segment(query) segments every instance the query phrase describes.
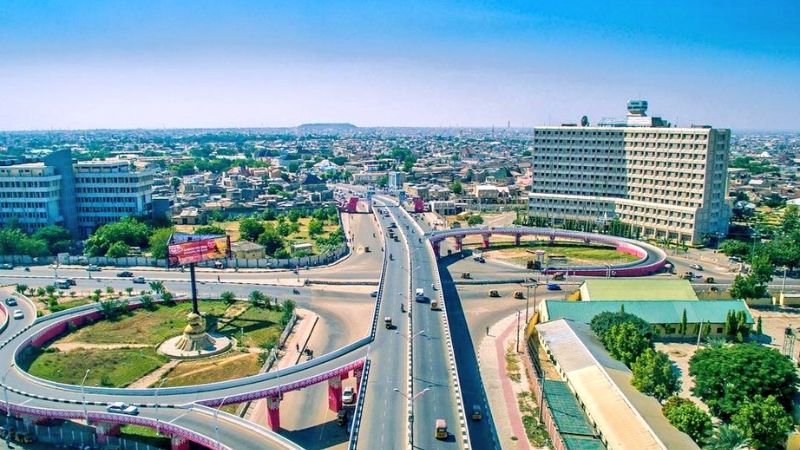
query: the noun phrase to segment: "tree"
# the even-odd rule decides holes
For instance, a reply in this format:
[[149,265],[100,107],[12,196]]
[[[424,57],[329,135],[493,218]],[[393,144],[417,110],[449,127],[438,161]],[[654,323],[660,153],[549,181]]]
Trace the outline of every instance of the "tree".
[[119,300],[109,299],[111,300],[100,301],[100,309],[104,315],[107,319],[112,320],[116,319],[124,310],[124,309],[127,304],[125,301]]
[[242,220],[239,225],[239,230],[243,238],[250,241],[255,241],[263,233],[265,229],[263,223],[257,219],[248,217]]
[[654,350],[647,347],[631,366],[633,376],[631,381],[634,387],[645,394],[652,395],[660,401],[663,401],[680,390],[681,381],[677,374],[673,369],[671,361],[666,353]]
[[735,298],[744,299],[756,299],[765,297],[767,295],[766,284],[758,282],[752,273],[746,276],[738,275],[735,278],[730,290],[731,296]]
[[313,237],[322,234],[324,231],[324,227],[322,222],[316,218],[312,218],[309,222],[308,226],[308,230],[309,236]]
[[152,257],[158,259],[166,259],[168,255],[168,242],[170,237],[175,230],[171,227],[167,227],[165,228],[161,228],[154,230],[148,240],[150,252]]
[[161,294],[166,291],[163,281],[153,281],[149,283],[149,286],[152,291],[157,294]]
[[147,310],[154,310],[156,306],[155,304],[152,296],[144,294],[145,295],[142,295],[140,300],[143,308]]
[[251,291],[248,298],[249,298],[250,302],[257,306],[260,306],[264,304],[266,300],[266,296],[260,291],[256,290],[252,290],[254,291]]
[[760,315],[757,319],[756,334],[760,336],[763,335],[762,318]]
[[690,400],[674,396],[669,398],[662,408],[662,412],[669,422],[679,430],[687,434],[696,442],[700,445],[707,438],[712,428],[712,422],[710,416],[698,407],[695,403]]
[[381,175],[377,180],[377,185],[382,188],[387,186],[389,180],[388,175]]
[[761,285],[765,285],[771,281],[775,269],[774,265],[770,261],[768,255],[764,254],[758,254],[751,259],[751,267],[749,276],[753,278],[756,283]]
[[483,217],[479,214],[472,214],[467,217],[466,221],[469,226],[473,226],[478,225],[484,223]]
[[706,450],[747,450],[749,447],[749,441],[740,430],[729,424],[722,423],[717,429],[713,435],[708,441],[705,447]]
[[110,258],[118,258],[127,257],[129,253],[129,246],[122,242],[115,242],[109,247],[107,253],[106,251],[106,256]]
[[223,300],[226,304],[231,305],[236,302],[236,298],[234,293],[229,291],[226,291],[222,293],[221,292],[220,299]]
[[680,324],[679,329],[679,334],[686,335],[688,329],[687,316],[687,312],[685,308],[684,308],[682,312]]
[[149,226],[131,217],[127,217],[119,221],[104,225],[97,229],[86,241],[86,253],[92,256],[105,256],[109,248],[116,242],[120,242],[129,246],[145,247],[151,235],[151,231]]
[[163,290],[160,295],[161,295],[163,302],[164,303],[169,305],[170,304],[174,304],[174,295],[170,292],[166,290]]
[[284,249],[284,240],[273,226],[268,226],[258,238],[258,243],[265,247],[265,251],[267,255],[273,256],[277,257],[276,252],[280,249]]
[[768,448],[784,448],[787,434],[792,430],[793,426],[792,418],[774,396],[762,397],[758,396],[749,401],[745,402],[740,409],[731,419],[732,424],[741,431],[749,440],[751,446],[757,449]]
[[724,254],[730,257],[734,256],[737,257],[744,258],[748,256],[751,250],[751,245],[742,241],[729,239],[722,242],[720,246],[720,251]]
[[45,286],[45,292],[48,294],[52,294],[55,292],[56,288],[52,285],[49,285]]
[[5,228],[0,229],[0,254],[5,255],[26,255],[34,257],[47,256],[49,252],[47,243],[43,240],[31,238],[22,231],[7,224]]
[[25,284],[17,284],[15,287],[15,291],[20,294],[24,295],[27,290],[28,290],[28,286]]
[[694,377],[695,385],[691,391],[706,403],[713,414],[724,420],[730,419],[746,401],[756,396],[773,396],[788,410],[791,406],[798,382],[798,377],[790,360],[776,350],[753,343],[746,343],[721,347],[705,348],[698,351],[691,357],[689,373]]
[[68,250],[72,243],[72,237],[69,231],[62,227],[57,225],[50,225],[37,230],[32,236],[33,238],[43,241],[46,243],[49,253],[54,255],[55,254],[68,251]]
[[295,301],[288,299],[282,303],[282,309],[281,307],[282,312],[281,323],[284,325],[288,324],[295,310]]
[[195,234],[210,235],[222,235],[226,234],[224,229],[218,225],[214,224],[209,225],[201,226],[195,229],[194,232]]
[[455,180],[457,181],[453,181],[450,185],[450,189],[452,193],[457,195],[461,195],[463,191],[463,187],[459,180]]
[[129,297],[132,296],[133,288],[131,287],[126,287],[125,290]]
[[613,325],[609,330],[603,342],[609,352],[614,358],[619,360],[629,367],[645,350],[653,347],[652,340],[648,337],[640,332],[638,328],[632,323],[620,323],[622,324]]
[[614,325],[624,323],[633,323],[640,332],[646,336],[652,336],[652,329],[648,323],[636,315],[625,313],[623,309],[619,312],[603,312],[593,317],[590,323],[590,328],[598,337],[602,341],[610,328]]

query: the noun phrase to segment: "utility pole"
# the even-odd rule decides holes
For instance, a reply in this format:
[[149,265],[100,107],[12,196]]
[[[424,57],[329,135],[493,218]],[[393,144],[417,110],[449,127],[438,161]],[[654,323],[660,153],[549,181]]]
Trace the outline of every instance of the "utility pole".
[[520,319],[521,315],[519,309],[517,312],[517,320],[516,341],[516,346],[515,344],[516,349],[516,353],[519,353],[519,349]]

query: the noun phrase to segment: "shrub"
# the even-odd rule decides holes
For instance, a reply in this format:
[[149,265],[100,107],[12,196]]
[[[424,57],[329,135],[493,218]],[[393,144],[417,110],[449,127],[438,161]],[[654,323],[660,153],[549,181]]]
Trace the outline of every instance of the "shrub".
[[671,361],[666,353],[647,348],[636,360],[631,367],[633,373],[632,384],[640,391],[646,394],[651,395],[661,401],[666,399],[680,390],[681,383],[677,374],[673,369]]
[[712,428],[712,424],[710,416],[702,410],[690,400],[674,396],[669,398],[662,408],[662,412],[669,422],[679,430],[687,434],[696,442],[700,445],[707,438]]

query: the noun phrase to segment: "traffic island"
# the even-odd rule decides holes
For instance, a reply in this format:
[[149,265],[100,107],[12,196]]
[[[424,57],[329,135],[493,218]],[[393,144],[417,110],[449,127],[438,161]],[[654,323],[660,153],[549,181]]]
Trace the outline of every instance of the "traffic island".
[[217,335],[213,336],[206,332],[205,318],[191,311],[187,316],[187,324],[183,331],[182,335],[171,338],[167,340],[159,346],[158,352],[167,356],[178,359],[190,359],[207,357],[219,354],[228,350],[232,347],[233,343],[232,339],[222,335]]

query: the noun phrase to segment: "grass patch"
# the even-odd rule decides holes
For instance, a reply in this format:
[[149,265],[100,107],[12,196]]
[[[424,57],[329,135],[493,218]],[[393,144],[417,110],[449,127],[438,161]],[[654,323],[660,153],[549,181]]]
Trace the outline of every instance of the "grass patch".
[[725,289],[720,290],[715,292],[708,290],[701,291],[697,292],[698,299],[703,300],[728,300],[732,299],[732,297],[729,290]]
[[[120,343],[128,343],[157,345],[169,338],[178,335],[186,324],[186,316],[191,309],[191,302],[185,302],[173,305],[159,305],[157,309],[153,311],[138,309],[115,320],[103,320],[84,327],[62,338],[60,342],[80,342],[97,344]],[[200,311],[207,313],[214,318],[222,317],[228,306],[222,301],[200,301]]]
[[513,345],[510,345],[507,350],[505,355],[506,365],[506,370],[508,378],[515,382],[519,383],[521,379],[520,370],[519,359],[514,349]]
[[35,356],[27,369],[32,375],[54,381],[78,385],[86,373],[87,369],[91,369],[85,384],[91,386],[124,387],[154,370],[167,362],[169,358],[157,354],[154,348],[120,348],[116,349],[77,349],[69,352],[45,351]]
[[522,414],[522,420],[528,440],[534,445],[540,447],[550,446],[549,437],[546,430],[539,420],[539,410],[532,392],[522,392],[517,395],[519,409]]
[[156,434],[156,430],[148,427],[133,425],[122,425],[120,428],[120,436],[118,437],[132,439],[145,444],[158,448],[171,449],[171,438],[164,436],[160,436]]
[[[546,266],[557,266],[564,263],[548,263],[548,255],[560,255],[566,257],[569,265],[592,263],[601,263],[618,264],[637,261],[638,257],[617,251],[614,247],[598,245],[588,245],[564,242],[558,242],[552,246],[539,242],[527,242],[523,240],[521,246],[516,246],[511,242],[502,243],[497,242],[484,252],[486,256],[509,260],[517,264],[525,266],[528,260],[535,260],[536,256],[533,252],[540,250],[545,252],[544,262]],[[480,244],[469,244],[464,247],[478,247]]]
[[[265,308],[251,307],[217,331],[234,337],[240,340],[239,344],[248,347],[257,347],[264,344],[269,345],[274,345],[277,341],[284,328],[280,323],[282,312],[279,310],[269,310]],[[244,330],[244,338],[240,335]]]
[[167,375],[167,380],[163,386],[180,386],[211,383],[221,381],[236,379],[257,374],[262,365],[258,360],[258,354],[250,353],[231,352],[225,356],[216,357],[197,361],[184,361],[175,366]]

